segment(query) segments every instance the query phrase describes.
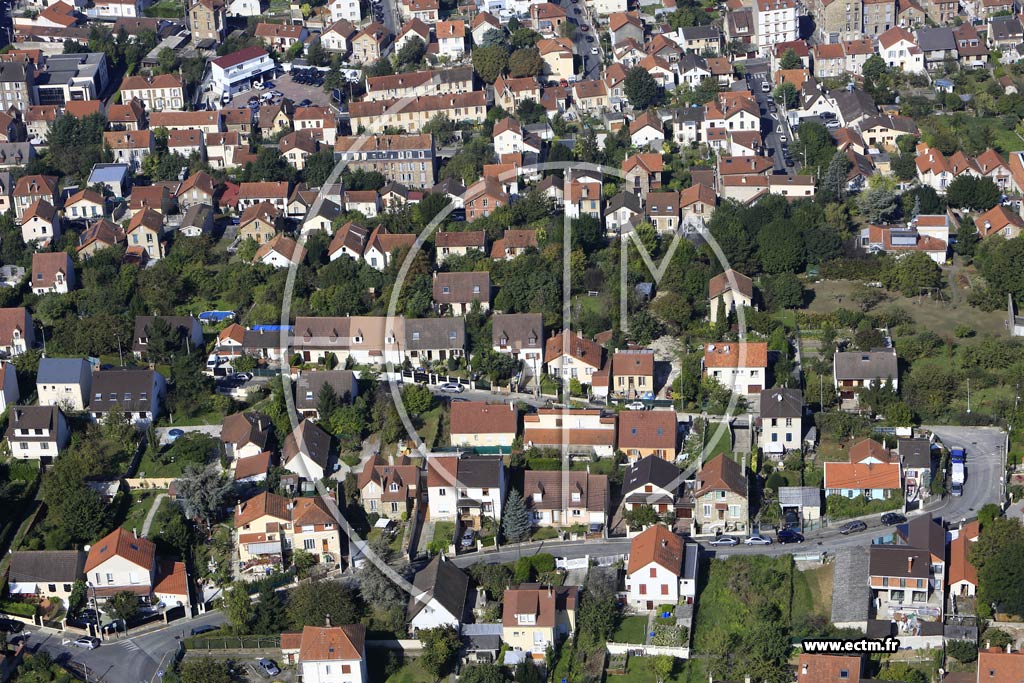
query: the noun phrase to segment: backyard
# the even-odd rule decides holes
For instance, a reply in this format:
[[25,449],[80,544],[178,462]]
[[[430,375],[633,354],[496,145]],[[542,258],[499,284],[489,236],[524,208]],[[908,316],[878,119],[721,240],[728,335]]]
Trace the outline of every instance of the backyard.
[[641,644],[645,642],[646,634],[646,629],[648,620],[646,616],[636,615],[622,618],[611,639],[612,642],[636,644]]
[[158,494],[164,491],[145,490],[147,491],[139,491],[129,492],[124,495],[131,496],[131,502],[123,521],[120,526],[124,529],[130,531],[135,531],[140,534],[142,533],[145,520]]
[[200,433],[189,433],[178,438],[173,444],[156,447],[147,447],[143,452],[138,470],[139,475],[151,478],[179,478],[189,464],[202,465],[215,459],[219,455],[220,444],[218,440],[206,434]]

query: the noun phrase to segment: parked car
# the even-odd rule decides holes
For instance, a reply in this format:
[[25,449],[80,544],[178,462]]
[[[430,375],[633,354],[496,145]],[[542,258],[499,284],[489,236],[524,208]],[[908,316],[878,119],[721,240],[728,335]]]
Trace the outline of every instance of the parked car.
[[841,526],[839,530],[841,534],[846,535],[867,529],[867,526],[865,522],[859,520],[855,520],[846,523]]
[[190,634],[193,636],[200,635],[214,631],[219,628],[211,625],[203,625],[191,629]]
[[307,107],[312,105],[312,101],[308,99],[305,99],[301,101],[295,106],[300,107]]
[[716,546],[734,546],[738,545],[739,541],[735,537],[722,535],[724,536],[719,536],[710,541],[709,540],[709,545]]
[[461,384],[457,383],[450,382],[443,384],[439,387],[441,391],[452,393],[462,393],[465,389]]
[[744,544],[749,545],[771,545],[772,541],[770,537],[758,535],[753,535],[744,540]]
[[587,43],[593,43],[594,41],[594,36],[591,35],[587,35],[585,39]]
[[589,31],[589,26],[585,24],[583,25],[581,25],[580,28],[582,31],[587,32]]
[[591,54],[594,55],[598,55],[601,53],[600,52],[599,48],[595,46],[591,48]]
[[74,641],[73,644],[76,647],[92,650],[100,646],[100,642],[99,638],[87,636],[83,636]]
[[904,515],[893,512],[889,512],[881,515],[881,521],[883,525],[890,526],[904,523],[908,520]]
[[235,378],[241,381],[245,382],[249,381],[253,379],[252,373],[246,372],[235,373]]
[[471,529],[467,529],[463,534],[460,540],[460,545],[463,549],[467,549],[472,547],[474,543],[475,536],[475,532]]
[[23,628],[23,623],[12,619],[2,618],[0,621],[0,631],[8,633],[19,633]]
[[633,411],[642,411],[647,409],[647,406],[641,401],[634,401],[625,405],[626,409]]
[[782,529],[777,532],[777,539],[780,544],[799,543],[804,542],[804,536],[801,534],[791,529]]
[[794,160],[790,157],[786,157],[784,161],[785,161],[785,165],[788,167],[793,167],[795,164]]
[[269,676],[275,676],[279,674],[280,670],[272,660],[263,658],[258,661],[259,668]]

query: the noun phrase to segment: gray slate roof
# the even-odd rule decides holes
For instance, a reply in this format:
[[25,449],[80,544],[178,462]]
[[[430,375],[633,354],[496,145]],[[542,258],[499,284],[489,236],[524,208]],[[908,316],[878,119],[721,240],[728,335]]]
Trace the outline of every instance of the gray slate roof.
[[84,551],[71,550],[69,551],[19,551],[11,555],[8,582],[13,583],[72,583],[82,576],[87,555]]
[[37,373],[37,384],[59,384],[78,383],[84,373],[91,371],[88,362],[83,359],[73,358],[44,358],[40,361]]
[[930,468],[932,462],[931,453],[931,442],[927,439],[900,439],[898,443],[898,451],[899,457],[904,467],[917,468]]
[[673,464],[657,456],[651,455],[643,458],[631,465],[627,466],[623,479],[622,490],[624,496],[649,484],[671,491],[676,491],[683,482],[683,472]]
[[834,359],[835,375],[838,379],[855,379],[859,380],[892,378],[894,382],[898,377],[898,369],[897,356],[894,349],[876,349],[868,352],[858,351],[837,352]]
[[412,618],[424,608],[431,597],[435,599],[452,615],[461,621],[465,610],[469,580],[467,575],[442,555],[437,555],[426,567],[416,574],[413,584],[416,588],[429,594],[418,599],[417,596],[410,597],[408,617]]
[[933,28],[922,28],[918,30],[916,35],[919,47],[925,52],[956,49],[956,41],[952,29],[945,27],[937,27]]
[[779,503],[781,507],[799,507],[804,508],[817,507],[821,507],[821,489],[817,487],[784,486],[779,488],[778,493]]
[[801,418],[803,413],[803,397],[800,391],[796,389],[782,387],[762,391],[760,398],[760,414],[762,418]]

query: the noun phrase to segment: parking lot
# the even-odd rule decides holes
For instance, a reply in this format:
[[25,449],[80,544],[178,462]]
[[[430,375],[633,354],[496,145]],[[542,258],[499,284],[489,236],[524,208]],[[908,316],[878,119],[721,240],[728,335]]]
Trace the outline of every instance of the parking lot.
[[295,82],[290,74],[284,74],[276,79],[274,89],[283,93],[284,97],[290,99],[297,104],[303,100],[309,99],[314,106],[327,106],[331,105],[330,94],[324,91],[322,86],[318,87],[314,85],[306,85]]

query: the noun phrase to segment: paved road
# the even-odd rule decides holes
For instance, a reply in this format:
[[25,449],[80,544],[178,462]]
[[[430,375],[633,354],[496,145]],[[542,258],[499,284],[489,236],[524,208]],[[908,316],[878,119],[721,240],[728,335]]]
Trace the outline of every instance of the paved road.
[[798,166],[787,169],[785,162],[779,130],[786,135],[787,145],[793,141],[792,132],[778,107],[775,113],[771,113],[768,98],[772,94],[763,92],[763,83],[771,82],[769,73],[756,72],[752,74],[749,80],[750,87],[762,113],[762,129],[765,148],[773,151],[772,157],[774,164],[774,173],[795,172]]
[[382,14],[382,19],[381,23],[385,26],[392,35],[397,35],[401,26],[398,13],[397,4],[397,0],[381,0]]
[[218,625],[224,622],[224,616],[218,612],[211,612],[191,620],[183,621],[163,629],[119,640],[108,640],[95,650],[84,650],[63,643],[63,635],[56,632],[33,631],[28,642],[29,649],[34,652],[44,650],[60,664],[79,671],[89,670],[89,680],[116,683],[154,683],[159,680],[158,672],[166,670],[178,647],[180,637],[189,633],[192,628],[203,625]]
[[946,448],[965,448],[967,455],[966,478],[962,497],[949,497],[939,512],[948,520],[953,521],[974,516],[981,507],[988,503],[999,503],[1003,500],[1005,477],[1005,457],[1006,433],[994,427],[964,427],[934,426],[928,427],[942,442]]

